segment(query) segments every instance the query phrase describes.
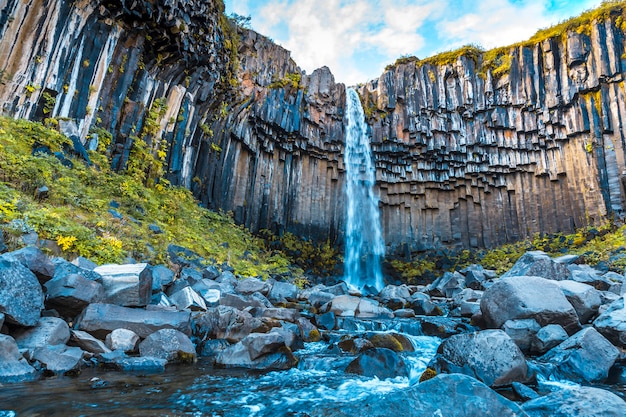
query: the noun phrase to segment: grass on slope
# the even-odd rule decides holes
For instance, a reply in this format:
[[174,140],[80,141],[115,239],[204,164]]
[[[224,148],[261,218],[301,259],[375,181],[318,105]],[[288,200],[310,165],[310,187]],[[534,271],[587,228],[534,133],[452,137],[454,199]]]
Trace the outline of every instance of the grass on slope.
[[[111,172],[106,156],[93,152],[89,154],[95,166],[89,167],[80,160],[72,159],[73,167],[64,166],[54,155],[42,153],[32,154],[33,144],[46,146],[53,152],[61,151],[64,144],[72,144],[66,137],[37,123],[0,117],[0,227],[4,232],[5,240],[12,249],[19,245],[19,237],[24,233],[32,231],[39,233],[39,238],[48,240],[48,248],[68,258],[80,255],[101,263],[122,262],[128,257],[158,263],[166,262],[166,250],[170,242],[188,248],[205,258],[214,260],[218,263],[227,262],[242,276],[264,276],[287,273],[290,269],[290,261],[279,251],[269,251],[263,241],[234,223],[231,217],[200,208],[188,190],[161,183],[149,188],[132,176]],[[36,198],[36,192],[43,185],[50,189],[46,198]],[[121,220],[110,213],[110,208],[122,215]],[[161,232],[150,230],[157,225]]]

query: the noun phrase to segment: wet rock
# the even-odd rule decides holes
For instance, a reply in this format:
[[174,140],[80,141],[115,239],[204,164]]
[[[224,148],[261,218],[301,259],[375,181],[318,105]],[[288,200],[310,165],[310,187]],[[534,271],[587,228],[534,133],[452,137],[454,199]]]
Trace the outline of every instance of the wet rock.
[[569,279],[571,275],[567,267],[561,263],[557,262],[544,252],[540,251],[530,251],[521,256],[510,270],[503,274],[501,278],[520,276],[534,276],[557,281]]
[[454,273],[449,272],[445,272],[442,276],[438,278],[426,288],[431,296],[451,298],[460,292],[465,288],[465,277],[459,272],[455,271]]
[[455,335],[444,341],[439,347],[436,355],[427,366],[438,373],[462,373],[473,377],[490,386],[503,386],[515,381],[522,382],[526,380],[528,370],[524,355],[513,341],[503,330],[488,330],[474,333]]
[[601,304],[601,299],[600,294],[596,289],[589,285],[574,281],[566,280],[558,282],[558,284],[567,299],[574,308],[579,318],[581,324],[587,323],[592,317],[596,315]]
[[345,337],[337,343],[337,347],[343,351],[348,353],[355,354],[363,352],[374,347],[371,341],[361,337]]
[[300,330],[300,335],[304,342],[317,342],[321,340],[321,335],[319,331],[315,325],[310,322],[307,318],[301,317],[296,322]]
[[227,306],[221,306],[214,308],[209,308],[206,313],[198,314],[194,315],[193,322],[193,335],[202,341],[209,339],[225,339],[232,343],[237,343],[250,334],[260,328],[263,324],[261,320],[252,316],[249,312],[239,310],[233,307]]
[[37,278],[32,272],[17,261],[8,259],[3,256],[0,259],[0,313],[4,314],[7,323],[25,326],[35,326],[39,320],[40,314],[44,306],[44,300],[42,288]]
[[448,317],[438,317],[431,316],[427,317],[416,317],[421,326],[422,334],[429,336],[434,336],[443,338],[447,338],[453,335],[462,333],[475,331],[476,329],[469,325],[461,319],[457,319]]
[[315,322],[318,327],[325,330],[333,330],[337,327],[336,315],[332,311],[323,314],[319,314],[315,316]]
[[410,306],[414,311],[416,315],[431,315],[436,316],[442,314],[441,310],[436,304],[431,301],[430,296],[424,293],[418,292],[413,294],[410,300]]
[[205,311],[208,309],[205,303],[204,298],[190,287],[187,286],[174,293],[169,297],[172,303],[176,306],[178,310]]
[[102,284],[104,289],[106,302],[110,304],[114,304],[126,307],[139,307],[149,305],[152,289],[152,277],[150,268],[146,263],[141,264],[107,265],[103,265],[94,269],[95,272],[102,276]]
[[100,340],[95,338],[88,333],[83,331],[77,330],[71,330],[71,345],[77,346],[86,351],[95,354],[107,353],[111,350]]
[[408,300],[411,298],[411,293],[406,285],[397,286],[393,285],[386,285],[381,291],[378,296],[380,301],[385,305],[392,310],[397,310],[402,309],[408,306],[409,304]]
[[44,284],[46,291],[46,306],[56,310],[62,315],[66,317],[72,318],[79,314],[89,304],[103,301],[105,295],[103,286],[98,282],[90,280],[79,274],[64,274],[57,276]]
[[328,292],[317,289],[315,289],[308,293],[304,292],[303,294],[310,304],[314,307],[319,308],[325,304],[331,302],[335,297],[334,295]]
[[542,327],[534,336],[531,343],[531,352],[537,354],[542,354],[563,342],[569,337],[566,331],[560,325],[554,324],[549,324],[549,325]]
[[366,337],[375,348],[385,348],[390,349],[396,352],[410,352],[414,351],[413,344],[405,335],[392,332],[384,332],[382,333],[377,332],[373,333],[367,333]]
[[511,276],[499,280],[486,290],[481,300],[481,309],[483,317],[487,325],[492,328],[499,328],[508,320],[533,318],[542,326],[549,324],[559,324],[569,333],[573,333],[580,327],[576,312],[563,294],[557,283],[547,279],[531,276]]
[[150,334],[158,330],[165,328],[170,328],[178,330],[186,334],[191,334],[190,323],[190,313],[186,312],[156,311],[148,311],[140,309],[128,308],[110,304],[102,304],[96,303],[88,306],[77,319],[76,328],[87,332],[101,339],[105,338],[107,334],[116,329],[121,328],[125,328],[133,331],[140,337],[146,337]]
[[345,372],[361,375],[368,377],[376,377],[380,379],[393,378],[400,376],[408,377],[408,370],[404,361],[397,353],[390,349],[384,348],[372,348],[364,351],[348,365]]
[[540,331],[541,327],[534,319],[522,319],[518,320],[508,320],[503,324],[502,329],[516,344],[522,352],[529,352],[531,344],[534,339],[536,334]]
[[70,332],[68,324],[64,320],[53,317],[41,317],[34,327],[17,331],[15,332],[14,337],[20,349],[41,347],[49,345],[62,345],[67,343],[70,338]]
[[540,397],[534,390],[527,386],[521,383],[517,382],[512,382],[511,386],[513,391],[522,402],[525,402]]
[[505,398],[474,378],[461,374],[442,374],[421,383],[402,390],[396,390],[386,395],[378,395],[365,398],[361,400],[348,403],[340,409],[325,406],[319,411],[315,412],[311,415],[317,417],[326,416],[349,417],[386,417],[390,415],[405,416],[443,416],[476,417],[492,416],[505,417],[522,417],[526,415],[517,404]]
[[128,356],[122,351],[117,350],[97,356],[99,360],[104,366],[104,367],[126,372],[142,372],[155,373],[164,372],[168,361],[162,358],[150,357],[145,356],[137,357],[132,357]]
[[521,408],[531,417],[624,417],[626,414],[626,402],[616,395],[608,391],[597,388],[580,386],[578,387],[569,387],[535,399],[524,404]]
[[403,309],[399,309],[393,312],[395,317],[402,318],[411,318],[416,316],[415,311],[412,309],[407,308]]
[[550,376],[560,379],[567,379],[580,382],[602,382],[607,379],[609,371],[618,357],[620,351],[592,327],[588,327],[580,331],[549,351],[537,360],[545,364],[545,372]]
[[70,347],[63,345],[55,345],[35,348],[29,356],[31,361],[37,361],[43,365],[45,369],[44,375],[46,374],[64,375],[69,374],[76,374],[82,366],[82,362],[84,351],[78,347]]
[[82,256],[77,257],[70,262],[82,269],[93,271],[98,265],[94,262]]
[[355,312],[355,317],[364,319],[369,318],[373,319],[386,318],[393,318],[394,316],[393,312],[387,308],[383,306],[377,301],[366,298],[363,298],[359,303],[356,311]]
[[131,330],[125,329],[116,329],[109,333],[106,337],[105,342],[107,347],[111,350],[120,350],[126,353],[132,353],[136,351],[140,340],[139,336]]
[[38,373],[22,356],[19,351],[17,344],[13,338],[4,334],[0,334],[0,384],[17,382],[30,381],[38,378]]
[[594,320],[593,325],[600,333],[617,346],[626,346],[626,307],[625,302],[626,294],[610,304],[608,308],[599,316]]
[[196,359],[196,351],[194,345],[188,336],[177,330],[173,329],[161,329],[147,336],[139,345],[139,351],[141,356],[153,357],[167,360],[169,362],[194,362]]
[[[251,334],[238,343],[230,346],[217,354],[216,359],[216,365],[227,368],[242,368],[264,370],[283,370],[292,368],[297,365],[297,360],[293,355],[290,349],[283,343],[275,342],[280,336],[275,334],[270,336],[258,336],[261,334]],[[259,353],[261,351],[266,352],[253,359],[251,355]],[[270,346],[262,348],[264,340],[268,342]],[[257,341],[259,346],[253,348],[252,353],[250,347],[255,345]]]

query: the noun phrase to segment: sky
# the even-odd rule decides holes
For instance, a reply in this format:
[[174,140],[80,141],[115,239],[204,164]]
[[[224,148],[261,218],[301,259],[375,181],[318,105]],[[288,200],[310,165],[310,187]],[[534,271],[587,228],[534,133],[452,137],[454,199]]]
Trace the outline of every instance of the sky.
[[538,29],[548,27],[600,4],[600,0],[225,0],[226,13],[251,17],[251,27],[290,51],[296,63],[309,74],[318,67],[329,66],[337,81],[352,85],[379,77],[386,66],[402,56],[411,55],[423,58],[468,44],[475,44],[487,49],[511,44],[530,38]]

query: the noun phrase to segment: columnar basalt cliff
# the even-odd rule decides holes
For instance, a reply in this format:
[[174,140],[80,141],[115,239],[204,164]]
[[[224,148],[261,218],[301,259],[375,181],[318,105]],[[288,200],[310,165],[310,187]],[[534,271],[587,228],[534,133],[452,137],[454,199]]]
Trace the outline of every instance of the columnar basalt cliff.
[[[308,75],[302,72],[284,49],[253,31],[234,27],[224,16],[220,0],[146,0],[129,3],[121,0],[9,0],[0,15],[0,101],[3,113],[17,117],[75,119],[83,140],[94,124],[113,133],[109,151],[115,168],[124,169],[139,144],[155,154],[166,149],[165,176],[171,183],[188,186],[207,207],[232,211],[237,221],[255,230],[289,231],[305,237],[341,244],[344,225],[344,88],[325,67]],[[600,222],[623,210],[626,167],[623,126],[626,110],[624,83],[625,36],[620,12],[592,22],[588,31],[574,31],[502,50],[507,70],[487,66],[483,53],[461,54],[446,62],[405,60],[385,71],[380,78],[358,87],[371,129],[385,239],[391,252],[449,247],[464,248],[491,246],[541,233],[564,231]]]

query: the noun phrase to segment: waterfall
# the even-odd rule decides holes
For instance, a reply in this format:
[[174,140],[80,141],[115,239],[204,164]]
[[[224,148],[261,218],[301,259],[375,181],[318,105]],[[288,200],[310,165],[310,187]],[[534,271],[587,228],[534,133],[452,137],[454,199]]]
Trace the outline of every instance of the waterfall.
[[385,248],[381,230],[378,197],[374,194],[375,170],[370,144],[367,135],[367,127],[362,107],[357,93],[351,89],[347,89],[345,120],[346,122],[344,163],[346,171],[346,195],[347,199],[345,255],[344,268],[344,281],[349,284],[362,290],[366,289],[380,291],[384,285],[381,267],[381,263]]

